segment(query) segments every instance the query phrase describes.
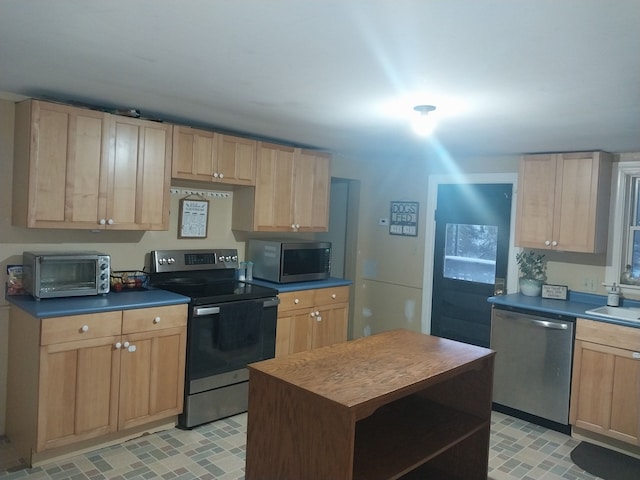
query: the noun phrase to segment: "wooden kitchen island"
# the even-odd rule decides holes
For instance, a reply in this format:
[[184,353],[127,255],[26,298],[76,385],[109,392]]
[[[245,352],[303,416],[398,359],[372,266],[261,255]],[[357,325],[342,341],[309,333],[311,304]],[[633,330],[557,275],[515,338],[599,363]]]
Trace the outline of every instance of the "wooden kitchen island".
[[472,480],[487,479],[494,352],[487,349],[405,330],[395,330],[361,339],[256,363],[250,365],[248,424],[246,458],[246,480],[279,479],[368,480],[401,478],[412,479],[425,478]]

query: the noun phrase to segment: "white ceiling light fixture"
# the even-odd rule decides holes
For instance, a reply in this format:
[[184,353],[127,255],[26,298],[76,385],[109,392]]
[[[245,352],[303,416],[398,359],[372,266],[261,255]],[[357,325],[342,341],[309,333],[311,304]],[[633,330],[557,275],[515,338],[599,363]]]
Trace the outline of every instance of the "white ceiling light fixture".
[[413,110],[418,113],[414,116],[412,125],[414,132],[418,135],[425,137],[430,135],[434,131],[436,124],[434,116],[428,114],[436,109],[436,107],[431,105],[418,105],[413,108]]

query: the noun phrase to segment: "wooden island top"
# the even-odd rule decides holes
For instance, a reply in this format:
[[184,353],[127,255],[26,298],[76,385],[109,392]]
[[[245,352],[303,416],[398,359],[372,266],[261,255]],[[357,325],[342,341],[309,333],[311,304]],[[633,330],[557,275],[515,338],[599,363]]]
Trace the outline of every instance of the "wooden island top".
[[394,330],[348,342],[256,363],[250,365],[246,480],[266,478],[345,479],[360,478],[368,480],[394,478],[430,471],[447,472],[446,478],[486,479],[487,472],[494,352],[488,349],[405,330]]

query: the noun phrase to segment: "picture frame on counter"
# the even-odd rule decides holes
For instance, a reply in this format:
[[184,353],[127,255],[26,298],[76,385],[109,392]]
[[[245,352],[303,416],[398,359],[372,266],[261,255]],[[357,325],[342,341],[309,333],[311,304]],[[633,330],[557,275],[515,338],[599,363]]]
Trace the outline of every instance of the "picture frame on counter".
[[178,238],[206,238],[208,234],[208,221],[209,201],[199,196],[194,196],[195,198],[188,196],[180,200],[179,207]]
[[553,299],[567,300],[568,292],[568,286],[564,285],[543,284],[541,294],[542,298]]

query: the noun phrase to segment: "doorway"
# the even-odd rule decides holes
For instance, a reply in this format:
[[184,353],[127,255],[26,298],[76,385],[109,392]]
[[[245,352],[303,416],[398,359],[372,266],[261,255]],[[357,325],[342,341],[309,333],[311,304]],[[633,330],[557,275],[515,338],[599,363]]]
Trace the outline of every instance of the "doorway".
[[494,295],[497,283],[504,292],[515,291],[517,287],[517,274],[515,262],[509,260],[514,257],[513,228],[515,217],[515,195],[517,174],[482,174],[461,176],[433,176],[429,178],[429,185],[427,209],[427,226],[423,286],[423,307],[422,330],[426,333],[484,346],[489,346],[490,320],[491,309],[486,297]]
[[[355,280],[357,251],[357,230],[360,195],[360,181],[351,179],[331,177],[329,228],[328,233],[315,233],[314,240],[332,242],[332,254],[330,276],[339,278]],[[355,288],[350,288],[348,339],[353,338],[353,316],[355,305]]]

